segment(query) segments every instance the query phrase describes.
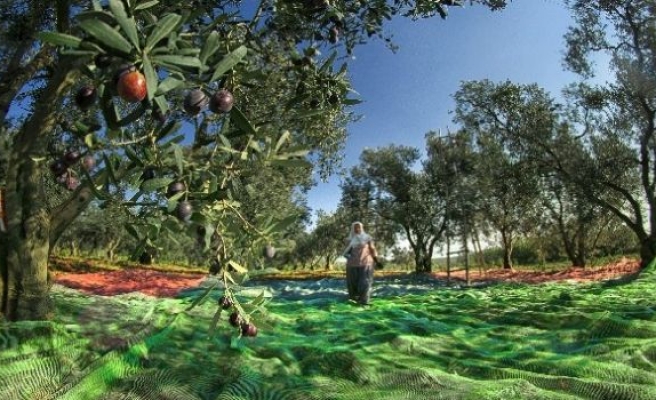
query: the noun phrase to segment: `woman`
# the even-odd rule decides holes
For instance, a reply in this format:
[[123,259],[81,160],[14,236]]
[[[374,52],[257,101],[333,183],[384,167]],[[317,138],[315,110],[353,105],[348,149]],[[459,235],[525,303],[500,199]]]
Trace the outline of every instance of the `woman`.
[[349,243],[344,253],[344,257],[347,259],[346,268],[346,280],[349,299],[356,301],[362,305],[368,305],[369,303],[374,271],[374,264],[377,257],[377,253],[373,243],[372,237],[365,232],[361,222],[354,222],[351,227],[351,231],[348,239]]

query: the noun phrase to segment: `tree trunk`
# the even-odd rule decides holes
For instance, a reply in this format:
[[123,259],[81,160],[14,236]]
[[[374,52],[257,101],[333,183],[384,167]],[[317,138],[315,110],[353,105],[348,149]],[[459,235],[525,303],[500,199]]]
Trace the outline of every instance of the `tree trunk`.
[[585,268],[587,259],[586,254],[586,244],[587,236],[584,229],[581,229],[582,233],[581,231],[577,236],[576,255],[574,262],[575,267]]
[[507,232],[504,230],[501,231],[503,250],[503,269],[512,269],[512,256],[513,246],[512,233]]
[[432,261],[430,256],[426,253],[424,253],[423,262],[423,272],[426,273],[431,273],[432,271]]
[[419,247],[414,251],[415,259],[415,273],[428,273],[432,272],[432,261],[423,247]]
[[[0,310],[7,320],[11,321],[20,320],[47,320],[53,316],[54,306],[48,294],[49,290],[48,271],[48,259],[50,248],[50,218],[44,209],[37,208],[23,218],[20,225],[10,222],[8,231],[6,235],[6,250],[0,253],[0,268],[2,272],[2,301],[0,305]],[[10,218],[15,219],[11,214]]]
[[656,257],[656,235],[651,234],[644,237],[641,241],[640,246],[641,268],[643,269],[648,266],[651,261]]
[[78,257],[79,255],[79,249],[76,241],[74,240],[69,241],[70,255],[72,257]]
[[43,173],[47,171],[42,161],[37,161],[37,157],[43,153],[45,140],[56,127],[58,115],[57,108],[58,102],[73,83],[76,74],[72,65],[67,62],[60,62],[48,84],[41,93],[39,103],[24,124],[14,140],[6,173],[6,209],[8,220],[7,232],[2,237],[3,250],[0,254],[0,271],[2,296],[0,300],[0,312],[8,320],[47,320],[53,316],[54,306],[49,296],[48,259],[56,240],[70,222],[87,206],[91,196],[88,190],[79,190],[55,210],[48,210],[43,182]]

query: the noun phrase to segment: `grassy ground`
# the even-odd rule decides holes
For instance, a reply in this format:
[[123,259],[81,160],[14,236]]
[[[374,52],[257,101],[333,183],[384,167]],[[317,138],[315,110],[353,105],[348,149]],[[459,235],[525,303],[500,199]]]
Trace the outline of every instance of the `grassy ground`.
[[[216,310],[215,301],[222,291],[213,294],[211,300],[188,312],[183,312],[203,291],[190,289],[177,298],[156,299],[136,294],[107,297],[87,295],[61,287],[54,288],[58,319],[48,324],[25,323],[0,326],[0,399],[241,399],[245,400],[322,399],[330,400],[389,399],[539,399],[650,400],[656,398],[656,315],[653,298],[656,282],[655,266],[649,267],[635,282],[619,284],[611,282],[580,284],[553,283],[540,285],[508,284],[476,289],[438,289],[422,294],[378,297],[370,308],[356,307],[339,296],[275,297],[266,303],[267,315],[252,315],[261,330],[256,338],[238,338],[222,314],[216,334],[208,339],[208,328]],[[253,289],[239,294],[245,303],[259,291]]]

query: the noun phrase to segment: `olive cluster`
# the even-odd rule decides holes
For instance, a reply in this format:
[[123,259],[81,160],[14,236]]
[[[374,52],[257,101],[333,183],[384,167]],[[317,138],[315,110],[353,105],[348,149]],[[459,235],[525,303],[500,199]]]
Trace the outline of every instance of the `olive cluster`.
[[242,336],[253,337],[257,336],[258,330],[256,326],[251,322],[246,319],[239,311],[235,309],[235,304],[231,297],[227,295],[223,295],[218,301],[219,306],[224,310],[234,309],[229,318],[229,322],[232,326],[240,329]]
[[89,154],[83,156],[78,150],[68,150],[59,158],[54,161],[50,164],[50,170],[57,182],[67,189],[71,191],[75,190],[79,186],[80,182],[73,169],[76,164],[80,163],[82,168],[86,171],[90,172],[95,167],[96,163],[95,159]]

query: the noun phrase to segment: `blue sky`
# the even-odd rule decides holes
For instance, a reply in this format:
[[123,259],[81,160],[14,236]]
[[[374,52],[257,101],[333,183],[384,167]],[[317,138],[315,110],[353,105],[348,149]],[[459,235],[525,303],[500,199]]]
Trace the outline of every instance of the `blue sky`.
[[[373,148],[395,144],[413,146],[423,150],[425,134],[430,131],[457,129],[450,113],[455,107],[452,96],[458,89],[462,81],[488,79],[496,82],[508,80],[521,84],[536,83],[555,96],[569,83],[579,80],[578,76],[563,70],[562,61],[565,46],[563,36],[572,22],[570,15],[559,0],[525,0],[511,2],[505,10],[496,13],[479,6],[454,7],[446,20],[435,18],[417,21],[398,18],[387,24],[387,30],[394,35],[393,40],[401,48],[395,53],[386,48],[380,39],[355,49],[355,59],[351,61],[351,77],[353,86],[364,102],[353,109],[364,118],[349,126],[343,166],[347,168],[358,164],[361,151],[366,147]],[[319,209],[334,211],[340,199],[340,176],[334,176],[326,183],[320,183],[308,194],[308,204],[315,214]]]

